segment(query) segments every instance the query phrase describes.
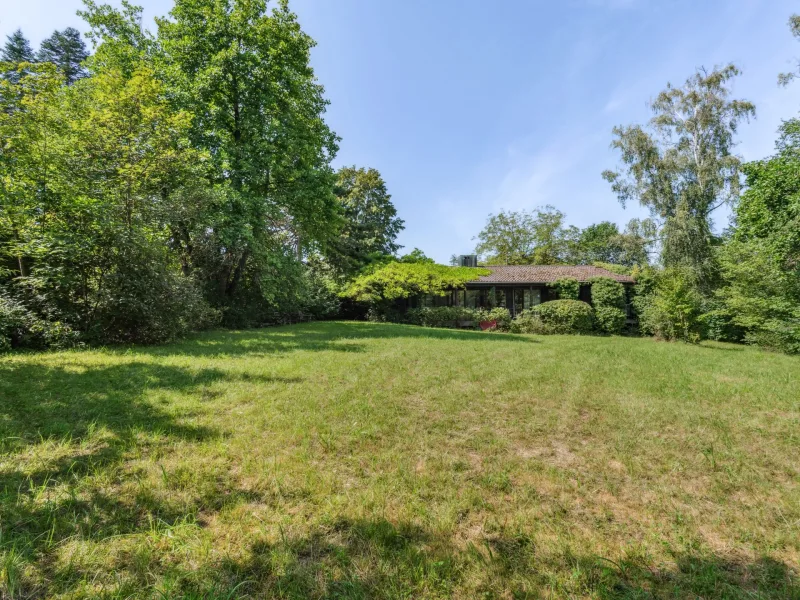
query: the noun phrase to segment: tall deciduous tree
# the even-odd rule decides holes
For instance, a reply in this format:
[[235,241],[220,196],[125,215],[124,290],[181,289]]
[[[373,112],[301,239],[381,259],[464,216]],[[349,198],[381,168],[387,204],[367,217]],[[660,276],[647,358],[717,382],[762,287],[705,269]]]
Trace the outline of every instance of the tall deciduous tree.
[[708,71],[701,69],[681,87],[668,86],[651,104],[654,115],[647,128],[637,125],[615,128],[612,146],[620,151],[623,165],[622,172],[606,171],[603,175],[611,184],[623,206],[629,201],[634,200],[647,207],[662,226],[662,259],[665,265],[690,268],[696,273],[699,281],[707,283],[713,274],[712,245],[712,214],[720,206],[733,203],[739,196],[741,159],[733,154],[734,136],[741,121],[755,115],[754,105],[746,101],[730,99],[729,81],[740,73],[734,65]]
[[403,221],[397,217],[397,213],[382,177],[376,169],[357,168],[353,166],[340,169],[337,175],[335,193],[340,204],[343,220],[338,236],[328,244],[326,254],[334,266],[345,275],[353,274],[378,257],[394,255],[400,247],[396,242],[397,236],[404,226]]
[[782,126],[776,156],[744,165],[747,187],[735,211],[736,227],[731,238],[720,251],[724,285],[719,291],[718,296],[735,324],[743,328],[748,340],[758,344],[800,353],[800,120],[790,120]]
[[[299,255],[303,249],[334,234],[338,211],[332,190],[333,174],[329,164],[337,150],[337,139],[323,119],[327,101],[310,65],[311,38],[304,33],[285,1],[269,12],[266,0],[176,0],[169,19],[157,19],[162,71],[169,84],[177,106],[194,114],[191,136],[195,145],[210,152],[210,180],[224,186],[224,201],[215,203],[202,234],[204,246],[215,245],[214,264],[206,263],[212,285],[221,303],[231,302],[242,286],[263,289],[272,256],[291,244]],[[189,240],[186,251],[201,245],[199,240]]]
[[86,75],[86,70],[83,65],[89,54],[78,30],[69,27],[61,31],[56,31],[49,37],[43,41],[37,54],[38,62],[49,62],[55,64],[58,70],[64,77],[67,84],[71,84]]
[[624,230],[620,231],[617,225],[607,221],[591,225],[581,230],[574,245],[574,262],[582,264],[590,264],[598,262],[628,266],[649,264],[649,249],[653,245],[656,232],[654,223],[649,219],[633,219],[626,226]]
[[503,211],[494,215],[490,215],[484,228],[477,236],[478,243],[475,250],[486,264],[560,264],[569,261],[571,254],[571,245],[577,233],[577,229],[564,227],[565,215],[550,205],[530,211]]
[[12,76],[0,80],[0,144],[0,243],[0,252],[14,258],[14,265],[8,264],[11,276],[29,276],[32,263],[32,236],[41,232],[53,209],[54,193],[60,171],[57,166],[63,151],[62,140],[66,125],[58,92],[61,85],[60,78],[52,65],[37,65],[0,63]]

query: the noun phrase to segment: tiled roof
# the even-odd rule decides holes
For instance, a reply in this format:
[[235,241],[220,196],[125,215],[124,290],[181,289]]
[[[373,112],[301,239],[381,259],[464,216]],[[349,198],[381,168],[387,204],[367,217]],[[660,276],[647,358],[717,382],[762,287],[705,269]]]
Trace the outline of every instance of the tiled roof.
[[596,277],[608,277],[622,283],[632,283],[636,281],[630,276],[617,274],[602,268],[591,266],[561,266],[539,265],[508,265],[506,266],[484,266],[480,267],[491,271],[490,275],[480,277],[473,282],[477,283],[498,284],[527,284],[552,283],[562,278],[569,277],[576,279],[580,282],[586,282]]

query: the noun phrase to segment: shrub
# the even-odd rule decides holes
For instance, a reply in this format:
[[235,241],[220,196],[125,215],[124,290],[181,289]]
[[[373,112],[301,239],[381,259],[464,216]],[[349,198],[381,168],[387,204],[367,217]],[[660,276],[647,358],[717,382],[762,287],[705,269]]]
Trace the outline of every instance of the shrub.
[[496,326],[497,330],[502,331],[506,331],[510,330],[512,322],[511,314],[506,308],[496,307],[485,313],[480,315],[481,317],[480,321],[496,321],[497,325]]
[[521,312],[516,316],[511,325],[510,329],[512,333],[538,334],[543,335],[555,333],[552,327],[544,323],[537,313],[536,315],[531,308]]
[[173,340],[190,331],[212,327],[220,321],[220,313],[209,306],[195,281],[169,268],[160,261],[133,260],[127,265],[119,265],[116,271],[106,278],[104,287],[98,294],[95,316],[87,335],[93,341],[99,343],[160,343]]
[[625,311],[615,307],[603,306],[594,306],[596,327],[600,332],[611,335],[618,335],[624,330],[626,322],[626,316]]
[[67,325],[59,321],[49,321],[39,317],[29,310],[20,302],[0,293],[0,353],[19,348],[42,349],[60,349],[79,345],[79,335]]
[[558,299],[567,300],[578,300],[580,291],[580,284],[577,279],[570,277],[562,277],[552,284],[550,284],[550,288],[554,290],[558,295]]
[[[748,343],[757,345],[767,349],[800,354],[800,281],[796,258],[786,256],[787,248],[764,239],[750,239],[743,241],[734,239],[728,242],[719,252],[721,272],[724,283],[711,304],[718,309],[703,315],[702,319],[710,335],[715,333],[713,327],[723,321],[723,335],[732,337],[738,334]],[[769,219],[765,218],[764,223],[772,223],[775,218],[768,210]]]
[[476,326],[481,320],[485,320],[486,311],[483,311],[461,307],[433,307],[431,308],[425,308],[409,309],[405,315],[405,321],[411,324],[429,327],[451,327],[458,326],[458,322],[472,321]]
[[596,323],[599,330],[604,333],[611,334],[620,334],[625,327],[626,317],[625,289],[622,284],[608,277],[598,277],[591,280],[592,301],[594,305]]
[[594,327],[594,311],[590,305],[584,302],[576,300],[556,300],[543,303],[525,312],[530,312],[533,317],[538,318],[550,333],[582,334],[591,333]]
[[684,269],[673,268],[650,274],[637,287],[643,291],[635,298],[634,302],[639,316],[641,332],[667,340],[680,340],[695,342],[699,340],[702,327],[700,319],[702,298],[696,287],[695,279],[691,271]]
[[304,267],[300,288],[301,295],[299,306],[302,312],[314,319],[324,319],[333,317],[340,313],[342,301],[339,296],[340,288],[335,279],[330,273],[318,268]]
[[504,308],[495,308],[490,310],[459,307],[433,307],[431,308],[423,308],[409,309],[403,318],[398,314],[393,315],[394,318],[385,319],[399,322],[404,321],[411,324],[429,327],[458,327],[460,323],[471,322],[475,328],[482,322],[493,320],[497,322],[497,330],[506,331],[511,328],[512,320],[509,311]]
[[705,298],[702,307],[702,313],[698,318],[702,328],[702,338],[711,340],[736,343],[744,341],[745,333],[741,327],[736,324],[736,315],[721,301],[717,298]]

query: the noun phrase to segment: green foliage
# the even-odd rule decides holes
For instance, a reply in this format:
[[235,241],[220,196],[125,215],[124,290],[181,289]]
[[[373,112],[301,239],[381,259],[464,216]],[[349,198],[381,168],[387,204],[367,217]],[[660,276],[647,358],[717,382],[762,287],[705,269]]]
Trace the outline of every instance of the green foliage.
[[436,262],[425,255],[423,251],[418,248],[414,248],[411,252],[402,256],[398,260],[402,263],[430,263],[432,264]]
[[8,63],[0,68],[0,73],[2,73],[2,78],[14,83],[18,83],[21,76],[27,72],[25,65],[29,63],[33,63],[35,59],[34,54],[29,42],[25,37],[21,29],[18,29],[11,34],[7,36],[7,40],[0,53],[0,63]]
[[400,247],[396,242],[397,235],[404,227],[402,220],[397,217],[397,213],[383,179],[378,171],[374,169],[357,168],[353,166],[340,169],[337,175],[335,191],[342,213],[341,228],[336,236],[326,245],[325,253],[332,265],[345,275],[352,275],[375,260],[375,256],[393,256]]
[[499,331],[507,331],[511,328],[512,320],[510,312],[506,308],[500,307],[495,307],[481,314],[480,313],[481,321],[496,321],[496,329]]
[[79,335],[67,325],[59,321],[50,321],[41,318],[26,308],[24,304],[7,296],[0,291],[0,353],[14,349],[26,348],[31,349],[60,349],[72,347],[79,345]]
[[412,308],[407,311],[405,317],[405,321],[411,324],[429,327],[459,327],[461,323],[471,323],[473,328],[476,328],[481,321],[486,319],[487,315],[485,311],[461,307],[430,307],[428,308]]
[[800,267],[795,265],[788,268],[769,238],[742,241],[734,240],[728,243],[720,253],[722,273],[725,284],[718,292],[718,296],[734,323],[745,331],[745,341],[767,348],[800,354]]
[[624,231],[620,232],[616,224],[607,221],[591,225],[580,231],[574,242],[573,258],[572,262],[579,264],[593,264],[598,263],[611,264],[615,266],[623,265],[628,267],[649,264],[649,250],[653,243],[656,236],[656,225],[651,219],[633,219],[626,226]]
[[117,71],[109,70],[64,88],[53,64],[30,66],[30,74],[22,74],[18,83],[0,82],[11,91],[0,95],[20,109],[0,113],[0,131],[14,136],[15,143],[6,147],[0,159],[0,170],[10,183],[0,190],[0,238],[4,239],[3,251],[9,265],[15,265],[15,295],[44,318],[62,321],[96,342],[156,342],[172,339],[191,328],[214,322],[214,314],[198,294],[195,280],[182,275],[168,247],[169,231],[167,223],[170,192],[193,174],[204,155],[191,148],[186,134],[190,120],[189,114],[171,110],[164,97],[166,91],[150,69],[139,68],[126,77]]
[[392,262],[353,280],[343,293],[344,296],[361,302],[378,303],[428,294],[442,296],[451,290],[464,288],[466,283],[489,273],[487,269],[445,266],[432,263],[408,263]]
[[323,119],[327,101],[310,65],[310,54],[315,42],[304,33],[285,2],[270,11],[266,2],[215,2],[207,0],[176,0],[168,19],[158,19],[157,61],[176,107],[193,115],[189,136],[194,147],[208,152],[208,179],[223,187],[223,203],[209,203],[198,230],[176,223],[182,250],[193,269],[196,260],[215,291],[214,302],[227,313],[257,313],[269,307],[271,290],[262,284],[272,276],[274,263],[283,262],[286,248],[294,247],[298,255],[331,241],[339,233],[341,206],[333,192],[335,175],[329,165],[337,150],[337,139]]
[[147,243],[139,245],[127,243],[117,248],[118,253],[113,270],[104,275],[102,285],[92,297],[95,303],[86,333],[88,340],[106,343],[156,343],[173,340],[190,331],[206,329],[218,324],[221,315],[218,310],[212,309],[205,301],[196,282],[191,278],[184,277],[177,269],[171,267],[163,249],[156,248]]
[[650,120],[650,132],[638,125],[615,128],[613,146],[620,151],[623,165],[622,173],[609,171],[603,173],[622,204],[633,200],[650,209],[652,215],[663,223],[662,237],[662,261],[667,267],[691,268],[702,286],[709,286],[715,270],[712,252],[713,243],[711,214],[718,207],[736,202],[740,189],[740,159],[733,154],[734,138],[739,123],[754,115],[755,109],[751,102],[731,100],[729,82],[740,73],[734,65],[710,71],[701,69],[681,87],[669,86],[650,104],[655,116]]
[[548,286],[557,294],[558,299],[571,300],[578,300],[580,292],[580,284],[577,279],[570,277],[563,277]]
[[519,312],[511,323],[510,330],[512,333],[531,334],[546,335],[554,333],[553,328],[543,322],[539,315],[529,309]]
[[[85,339],[98,343],[169,341],[189,329],[221,322],[230,325],[257,325],[278,320],[280,314],[328,315],[339,306],[338,285],[305,267],[302,259],[335,238],[344,219],[333,190],[334,174],[329,165],[336,151],[336,137],[322,120],[327,102],[309,64],[313,40],[304,34],[284,2],[269,10],[265,2],[220,3],[203,0],[177,0],[169,20],[159,20],[157,36],[141,28],[141,9],[125,1],[119,9],[87,0],[82,16],[87,20],[96,52],[82,65],[87,53],[76,29],[57,32],[43,43],[36,64],[21,32],[7,44],[0,88],[0,287],[42,321],[67,323]],[[360,207],[369,212],[375,203]]]
[[[550,205],[533,211],[508,212],[503,211],[496,215],[490,215],[484,228],[478,236],[479,243],[476,249],[486,264],[538,264],[542,265],[563,264],[590,264],[598,261],[615,263],[630,266],[649,263],[649,250],[656,238],[656,226],[650,219],[630,221],[622,233],[614,223],[604,221],[581,230],[565,224],[565,215]],[[453,255],[451,263],[456,260]]]
[[634,301],[642,332],[666,340],[679,340],[694,342],[699,341],[702,330],[701,316],[703,299],[697,288],[696,273],[691,269],[670,268],[662,271],[653,271],[643,275],[637,284],[637,294]]
[[609,334],[618,334],[623,331],[626,321],[626,306],[625,289],[622,284],[608,277],[598,277],[591,280],[591,292],[597,326],[600,331]]
[[572,228],[564,228],[565,215],[550,205],[530,211],[509,212],[503,211],[495,215],[490,215],[484,228],[478,235],[479,242],[476,248],[476,253],[483,257],[485,264],[506,264],[510,265],[527,264],[562,264],[570,260],[570,236],[575,234]]
[[747,188],[735,210],[736,228],[731,239],[719,250],[723,286],[718,290],[716,300],[733,324],[743,329],[746,341],[766,347],[791,352],[800,352],[800,120],[790,120],[782,126],[776,155],[766,160],[749,163],[744,166]]
[[594,311],[590,305],[579,300],[563,299],[543,303],[521,313],[520,318],[520,324],[527,323],[529,327],[533,319],[538,319],[542,325],[541,331],[535,333],[574,334],[588,334],[592,332],[594,327]]
[[604,269],[613,273],[621,275],[631,275],[632,269],[623,265],[601,262],[593,262],[592,265],[593,266]]
[[69,85],[81,78],[86,76],[87,72],[83,65],[89,54],[78,30],[70,26],[61,31],[56,31],[48,38],[42,41],[41,45],[36,57],[39,62],[49,62],[55,65],[64,78],[65,82]]
[[312,264],[303,269],[302,281],[299,292],[300,299],[298,304],[300,311],[314,319],[323,319],[330,318],[338,314],[341,306],[341,300],[340,296],[341,288],[335,276],[325,266]]
[[423,308],[413,308],[406,311],[405,315],[396,315],[396,321],[429,327],[456,328],[466,327],[468,323],[473,329],[477,329],[481,322],[496,321],[496,331],[509,331],[512,326],[512,319],[509,311],[504,308],[497,307],[490,310],[459,307],[427,307]]

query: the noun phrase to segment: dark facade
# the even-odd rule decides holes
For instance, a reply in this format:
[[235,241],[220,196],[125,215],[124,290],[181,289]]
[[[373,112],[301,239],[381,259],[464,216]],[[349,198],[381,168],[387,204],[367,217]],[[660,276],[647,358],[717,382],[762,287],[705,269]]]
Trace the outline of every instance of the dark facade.
[[429,296],[412,300],[410,304],[415,307],[452,306],[461,306],[469,308],[490,308],[500,307],[508,309],[513,316],[536,305],[556,298],[551,286],[560,279],[570,277],[579,281],[580,285],[579,299],[591,304],[591,280],[597,277],[608,277],[620,282],[627,288],[631,288],[635,281],[630,276],[617,274],[601,268],[590,266],[543,266],[521,265],[519,266],[485,266],[491,273],[467,284],[466,289],[454,290],[444,297]]

